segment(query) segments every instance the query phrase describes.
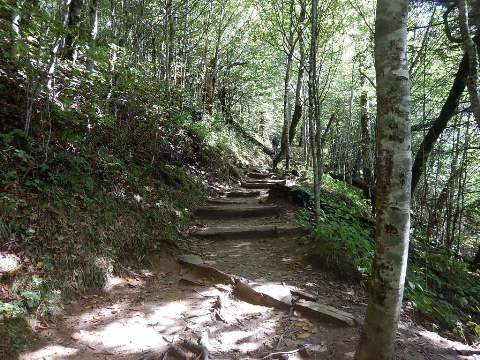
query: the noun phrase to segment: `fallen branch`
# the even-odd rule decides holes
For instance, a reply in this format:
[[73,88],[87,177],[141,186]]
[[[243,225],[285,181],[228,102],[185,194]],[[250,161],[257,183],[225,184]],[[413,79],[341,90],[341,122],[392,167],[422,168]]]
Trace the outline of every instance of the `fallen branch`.
[[305,344],[297,349],[289,351],[279,352],[272,353],[262,358],[262,360],[265,359],[270,359],[274,357],[274,356],[287,355],[291,355],[302,351],[308,348],[312,344]]

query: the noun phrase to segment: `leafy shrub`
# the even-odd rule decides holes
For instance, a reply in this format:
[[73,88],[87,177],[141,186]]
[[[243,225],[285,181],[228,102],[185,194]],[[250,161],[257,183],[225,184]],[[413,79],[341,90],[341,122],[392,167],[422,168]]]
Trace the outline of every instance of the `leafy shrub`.
[[334,267],[345,260],[349,264],[361,274],[366,275],[370,273],[373,256],[374,251],[370,231],[365,229],[357,223],[353,221],[349,222],[327,215],[327,217],[315,228],[314,233],[315,238],[319,243],[320,251],[330,254],[330,258],[334,258]]
[[[322,190],[321,201],[323,213],[321,221],[318,225],[312,227],[313,247],[311,251],[314,256],[321,258],[322,267],[338,271],[340,267],[343,276],[356,277],[370,274],[374,250],[371,229],[365,227],[361,220],[361,216],[368,216],[368,204],[360,197],[356,191],[346,184],[340,184],[326,175]],[[312,222],[314,218],[312,214],[313,208],[307,213],[303,213],[299,219],[301,223]],[[303,185],[302,189],[309,194],[313,205],[313,189],[307,185]]]

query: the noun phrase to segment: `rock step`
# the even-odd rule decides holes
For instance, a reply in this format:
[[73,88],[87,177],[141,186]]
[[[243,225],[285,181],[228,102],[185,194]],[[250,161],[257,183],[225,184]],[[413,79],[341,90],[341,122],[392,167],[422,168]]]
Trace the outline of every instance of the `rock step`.
[[243,198],[213,198],[207,200],[207,203],[213,205],[226,205],[245,204],[254,204],[259,201],[255,199]]
[[293,225],[271,224],[265,225],[246,226],[214,227],[210,227],[199,230],[192,234],[200,238],[218,240],[232,240],[258,238],[262,238],[288,236],[299,236],[304,234],[305,230],[299,226]]
[[257,197],[261,195],[263,193],[260,191],[254,191],[238,190],[235,190],[225,193],[225,196],[229,198],[245,198]]
[[230,205],[215,205],[200,207],[195,211],[194,216],[198,218],[212,218],[216,219],[220,218],[225,219],[238,218],[259,217],[274,216],[279,214],[285,210],[281,207],[273,205]]
[[267,189],[275,186],[279,184],[281,185],[285,185],[286,184],[286,180],[271,180],[267,181],[243,181],[241,185],[243,188],[250,189]]
[[253,183],[272,184],[284,184],[286,183],[286,179],[263,179],[265,180],[259,179],[246,179],[242,182],[245,183]]
[[265,179],[270,178],[276,174],[270,173],[266,173],[254,172],[250,172],[246,175],[250,178],[255,179]]

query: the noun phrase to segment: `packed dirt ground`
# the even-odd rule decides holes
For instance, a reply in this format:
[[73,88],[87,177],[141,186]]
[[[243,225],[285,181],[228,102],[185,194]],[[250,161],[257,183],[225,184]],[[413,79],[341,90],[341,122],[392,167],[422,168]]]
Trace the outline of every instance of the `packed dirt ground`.
[[[237,189],[229,189],[212,199],[209,205],[198,210],[194,226],[179,248],[150,255],[146,269],[124,269],[125,276],[111,278],[105,293],[86,296],[66,304],[63,314],[55,324],[38,324],[39,341],[19,357],[24,360],[43,359],[311,359],[353,359],[367,302],[364,286],[339,279],[338,275],[323,271],[307,262],[303,248],[297,244],[303,232],[295,222],[295,208],[280,199],[268,199],[268,187],[285,182],[255,172]],[[404,306],[397,339],[397,359],[480,359],[480,349],[451,341],[414,323],[411,309]],[[293,305],[303,302],[321,310],[303,311]],[[245,284],[251,293],[238,292],[237,284]]]

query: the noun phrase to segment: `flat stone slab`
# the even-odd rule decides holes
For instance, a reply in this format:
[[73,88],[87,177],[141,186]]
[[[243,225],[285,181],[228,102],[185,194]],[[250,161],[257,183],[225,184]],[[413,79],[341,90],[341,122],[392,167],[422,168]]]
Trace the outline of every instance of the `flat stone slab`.
[[200,256],[191,254],[185,254],[177,256],[177,260],[181,263],[188,264],[193,264],[197,265],[200,264],[204,264],[204,262],[202,258]]
[[248,184],[254,183],[265,184],[286,184],[286,179],[263,179],[265,180],[257,179],[247,179],[242,182]]
[[251,172],[246,175],[249,177],[255,179],[265,179],[270,178],[276,174],[270,173],[252,172]]
[[259,181],[251,182],[246,181],[242,182],[242,187],[246,188],[247,189],[268,189],[275,186],[279,184],[281,185],[285,185],[286,184],[286,180],[279,180],[274,182],[272,181],[268,181],[263,182]]
[[233,294],[241,299],[252,304],[270,307],[278,309],[287,310],[292,306],[292,297],[290,293],[290,288],[286,286],[274,284],[261,284],[243,281],[236,278]]
[[233,190],[226,193],[225,194],[226,197],[231,198],[246,198],[257,197],[261,196],[262,192],[260,191],[255,191],[237,190]]
[[300,300],[294,303],[294,309],[306,315],[317,318],[324,321],[338,325],[354,327],[358,325],[358,320],[351,314],[337,309],[330,306],[311,301],[304,300]]
[[215,205],[227,205],[246,204],[254,204],[256,200],[255,199],[243,198],[212,198],[207,200],[208,204]]
[[268,224],[266,225],[244,226],[233,226],[211,227],[200,229],[192,234],[198,237],[207,239],[224,240],[246,239],[257,238],[275,237],[290,236],[302,236],[306,231],[301,227],[296,225]]
[[317,301],[318,296],[315,295],[304,291],[302,290],[291,290],[291,294],[294,296],[299,298],[302,299],[315,302]]
[[225,219],[253,217],[272,216],[280,214],[284,209],[275,205],[230,205],[226,205],[213,205],[201,207],[195,211],[194,216],[200,218],[214,218],[216,219],[221,218]]

